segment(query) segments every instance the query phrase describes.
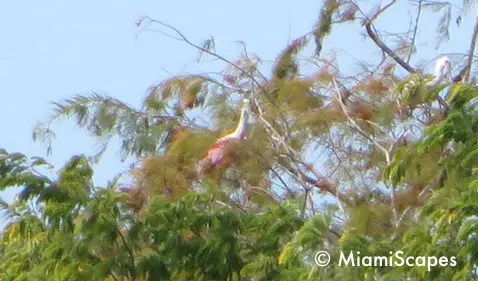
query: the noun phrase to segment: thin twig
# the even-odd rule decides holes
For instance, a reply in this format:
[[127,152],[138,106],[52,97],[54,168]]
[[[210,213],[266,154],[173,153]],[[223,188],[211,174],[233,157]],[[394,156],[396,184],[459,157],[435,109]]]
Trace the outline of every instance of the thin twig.
[[[257,98],[254,98],[254,101],[258,110],[258,114],[259,120],[263,123],[265,127],[271,131],[273,136],[278,140],[279,144],[283,146],[288,153],[293,157],[294,162],[298,162],[304,165],[306,164],[301,160],[298,152],[288,145],[284,137],[280,134],[275,129],[263,116],[263,112],[258,102]],[[299,169],[295,170],[292,168],[288,170],[291,171],[293,175],[303,178],[307,182],[317,187],[321,188],[321,179],[325,178],[318,173],[318,172],[313,169],[311,169],[312,174],[318,179],[314,180],[307,176],[302,173]],[[328,186],[326,190],[335,196],[339,196],[336,190],[331,190]],[[340,204],[341,197],[337,197],[338,201],[338,204]]]
[[419,0],[418,5],[418,9],[413,32],[411,44],[411,48],[407,59],[407,63],[410,63],[410,61],[413,51],[415,43],[417,33],[418,29],[418,25],[421,13],[422,8],[422,4],[423,0]]
[[301,212],[301,218],[302,220],[305,216],[306,209],[307,205],[307,203],[310,191],[309,189],[305,189],[304,200]]
[[[394,140],[388,149],[387,149],[375,140],[366,134],[361,127],[357,124],[353,118],[351,118],[345,105],[342,100],[342,95],[341,97],[340,91],[334,77],[333,80],[334,84],[337,94],[337,100],[340,104],[342,110],[347,119],[357,131],[375,145],[378,149],[382,151],[385,157],[387,165],[389,165],[391,161],[392,155],[399,141],[408,131],[407,128],[403,130],[395,141]],[[395,191],[394,187],[391,187],[391,199],[392,209],[394,216],[395,225],[399,226],[397,220],[398,216],[396,209],[395,195]]]
[[471,70],[471,68],[474,56],[474,51],[476,46],[476,42],[478,35],[478,16],[476,19],[475,25],[470,44],[470,47],[467,58],[467,62],[466,64],[454,78],[453,76],[453,83],[456,83],[462,81],[464,77],[466,81],[467,80],[468,80]]
[[113,280],[118,281],[119,281],[117,277],[116,277],[111,269],[108,269],[108,271],[110,275],[113,279]]
[[[129,246],[124,236],[118,226],[117,227],[117,232],[119,235],[122,241],[122,242],[130,256],[131,260],[131,274],[132,280],[130,281],[135,281],[136,279],[136,269],[134,255],[133,251]],[[107,218],[105,216],[101,215],[101,218],[107,222],[109,222]]]
[[[179,38],[170,35],[170,37],[179,41],[182,41],[195,48],[203,52],[213,56],[232,66],[237,70],[249,78],[255,83],[259,86],[261,85],[255,78],[242,68],[233,62],[222,56],[216,53],[198,45],[190,41],[183,33],[173,26],[158,20],[156,20],[148,16],[143,19],[147,19],[151,22],[155,23],[170,29],[174,31]],[[262,77],[265,81],[268,81],[267,77],[258,71],[258,72]]]
[[[190,46],[200,51],[208,54],[215,57],[220,60],[231,66],[237,70],[242,74],[247,77],[260,89],[262,89],[265,96],[274,106],[278,107],[274,100],[270,95],[267,90],[265,90],[262,84],[251,74],[235,63],[224,57],[212,51],[198,45],[190,41],[183,33],[173,26],[158,20],[156,20],[148,16],[144,16],[140,21],[139,24],[147,18],[151,23],[155,23],[170,29],[175,32],[178,37],[173,36],[169,35],[169,37],[174,39],[180,41],[184,42]],[[266,84],[270,83],[269,79],[261,72],[256,68],[255,69],[257,72],[265,82]],[[299,38],[305,37],[312,32],[308,32],[308,33]],[[284,116],[282,116],[282,112],[280,112],[282,119],[286,120]]]
[[334,85],[336,89],[337,94],[337,98],[336,98],[340,105],[343,112],[347,119],[359,133],[370,141],[379,149],[383,152],[386,158],[388,163],[390,162],[388,150],[375,140],[369,137],[357,123],[351,118],[345,105],[342,100],[342,97],[336,81],[334,77],[333,79]]
[[[410,206],[408,206],[404,211],[397,222],[396,231],[398,231],[398,228],[410,211],[411,211],[412,207]],[[420,200],[427,194],[429,190],[431,190],[434,186],[433,184],[429,184],[422,190],[418,196],[419,201]],[[391,240],[391,244],[392,243],[396,242],[398,238],[399,238],[398,233],[395,233]],[[439,176],[439,179],[441,179],[444,173],[443,171]]]

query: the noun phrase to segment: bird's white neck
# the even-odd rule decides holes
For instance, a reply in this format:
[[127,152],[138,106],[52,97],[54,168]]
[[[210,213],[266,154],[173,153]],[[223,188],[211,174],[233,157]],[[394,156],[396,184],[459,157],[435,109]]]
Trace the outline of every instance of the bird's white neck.
[[238,139],[242,140],[244,139],[248,121],[250,112],[249,111],[249,107],[245,105],[242,109],[240,119],[236,128],[232,133],[225,136],[221,138],[221,140],[226,139]]
[[447,76],[451,75],[450,70],[451,72],[450,62],[448,58],[446,57],[441,57],[437,62],[435,66],[435,76],[433,80],[427,83],[429,85],[436,85],[442,82],[446,76]]

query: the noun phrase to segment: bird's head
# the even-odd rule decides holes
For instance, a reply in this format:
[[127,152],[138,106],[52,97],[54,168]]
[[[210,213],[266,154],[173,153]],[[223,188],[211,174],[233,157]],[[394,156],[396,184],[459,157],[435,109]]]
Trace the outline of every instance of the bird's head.
[[245,113],[250,114],[251,112],[251,103],[249,99],[245,98],[243,100],[243,108],[245,112]]
[[446,56],[443,56],[436,61],[435,68],[435,76],[438,77],[448,76],[451,75],[451,63],[450,59]]

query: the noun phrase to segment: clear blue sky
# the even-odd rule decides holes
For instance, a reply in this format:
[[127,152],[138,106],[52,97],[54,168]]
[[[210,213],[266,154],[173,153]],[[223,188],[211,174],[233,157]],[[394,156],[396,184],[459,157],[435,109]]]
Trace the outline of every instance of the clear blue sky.
[[[52,108],[51,103],[78,94],[94,91],[106,93],[135,106],[139,106],[148,87],[153,83],[169,77],[161,68],[175,74],[191,71],[211,71],[211,66],[194,64],[198,52],[157,33],[145,33],[135,40],[138,30],[135,23],[141,15],[146,15],[168,22],[183,31],[191,40],[199,43],[211,35],[215,37],[217,51],[226,57],[235,58],[241,50],[235,40],[245,41],[250,52],[257,53],[262,59],[273,60],[289,40],[309,31],[318,17],[321,1],[313,0],[300,1],[300,5],[285,0],[237,1],[204,0],[152,1],[38,1],[0,1],[0,33],[2,37],[0,48],[0,147],[12,152],[21,152],[31,156],[46,156],[45,146],[40,143],[34,143],[31,138],[32,129],[36,122],[45,120]],[[73,122],[63,122],[55,127],[58,137],[53,146],[53,155],[47,159],[59,168],[73,154],[94,151],[93,141],[83,132],[78,130]],[[377,50],[369,41],[360,37],[361,28],[345,26],[325,43],[326,50],[340,47],[361,58],[373,58]],[[467,51],[474,15],[464,18],[462,27],[457,29],[452,18],[452,42],[435,51],[432,43],[422,49],[419,58],[429,60],[442,53]],[[103,185],[128,164],[120,164],[116,146],[111,148],[96,169],[95,184]],[[391,18],[379,21],[379,27],[403,31],[410,17],[402,6],[391,12],[397,15],[401,13],[405,18]],[[422,20],[426,27],[420,31],[420,45],[435,29],[435,25],[425,25],[433,18],[425,16]],[[8,202],[12,199],[13,191],[0,193]],[[353,71],[353,66],[342,68]]]

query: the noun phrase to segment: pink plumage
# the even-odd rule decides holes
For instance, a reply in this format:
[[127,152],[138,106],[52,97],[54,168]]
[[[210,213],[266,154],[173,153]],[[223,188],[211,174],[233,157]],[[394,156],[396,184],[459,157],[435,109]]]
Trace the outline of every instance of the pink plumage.
[[218,139],[216,143],[209,148],[207,156],[200,160],[197,167],[197,171],[200,176],[211,171],[216,168],[224,168],[228,166],[233,162],[235,155],[236,150],[235,147],[237,143],[245,139],[245,132],[250,112],[250,101],[247,99],[243,99],[243,106],[239,122],[234,132],[223,137]]

